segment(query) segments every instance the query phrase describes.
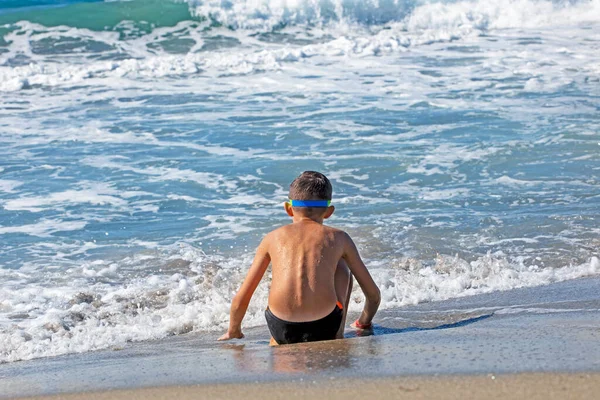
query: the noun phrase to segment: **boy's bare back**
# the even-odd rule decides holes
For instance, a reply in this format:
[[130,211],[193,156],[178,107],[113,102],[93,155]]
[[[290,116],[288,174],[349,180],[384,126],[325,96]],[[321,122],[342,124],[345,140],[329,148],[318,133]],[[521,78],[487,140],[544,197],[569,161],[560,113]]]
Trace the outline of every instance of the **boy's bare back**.
[[344,255],[344,250],[347,236],[343,231],[320,224],[311,220],[307,220],[291,224],[280,228],[270,233],[265,239],[267,248],[271,257],[272,273],[272,281],[269,296],[269,306],[273,313],[283,319],[293,322],[311,321],[322,318],[330,313],[338,300],[335,288],[334,277],[338,262]]

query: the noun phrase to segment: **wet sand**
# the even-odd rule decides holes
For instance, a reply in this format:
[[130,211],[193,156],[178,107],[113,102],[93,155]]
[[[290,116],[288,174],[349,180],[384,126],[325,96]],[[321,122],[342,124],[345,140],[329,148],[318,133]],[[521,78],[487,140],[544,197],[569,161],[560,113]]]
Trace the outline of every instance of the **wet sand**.
[[182,386],[159,388],[149,388],[39,397],[35,399],[56,400],[60,399],[71,400],[85,399],[94,400],[111,400],[130,399],[150,400],[157,399],[178,399],[182,400],[204,398],[219,399],[253,398],[286,400],[320,398],[331,399],[367,398],[376,399],[388,398],[417,399],[511,399],[545,400],[561,399],[596,399],[600,390],[600,374],[548,374],[533,374],[469,376],[423,377],[406,377],[368,380],[360,379],[346,379],[323,382],[279,382],[256,384],[233,384]]

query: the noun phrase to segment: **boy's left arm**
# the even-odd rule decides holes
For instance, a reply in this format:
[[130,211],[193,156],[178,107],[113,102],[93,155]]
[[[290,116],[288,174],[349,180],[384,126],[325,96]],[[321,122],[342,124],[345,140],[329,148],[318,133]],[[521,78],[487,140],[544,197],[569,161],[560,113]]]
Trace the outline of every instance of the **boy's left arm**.
[[268,242],[269,235],[266,236],[260,244],[257,249],[254,260],[238,292],[233,298],[231,307],[229,328],[227,332],[217,340],[227,340],[237,338],[243,338],[244,336],[241,330],[241,323],[246,312],[251,298],[266,271],[271,260],[268,250]]

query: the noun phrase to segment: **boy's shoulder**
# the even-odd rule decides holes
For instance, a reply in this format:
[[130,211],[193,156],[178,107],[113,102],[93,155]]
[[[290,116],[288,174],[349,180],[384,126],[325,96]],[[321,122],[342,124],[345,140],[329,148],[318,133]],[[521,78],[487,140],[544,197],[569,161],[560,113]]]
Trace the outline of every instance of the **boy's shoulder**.
[[319,228],[319,231],[311,231],[309,230],[303,231],[301,227],[295,225],[297,224],[289,224],[277,228],[265,235],[259,247],[268,253],[275,248],[280,248],[290,246],[296,246],[302,238],[308,236],[314,238],[316,236],[328,241],[333,239],[336,247],[344,248],[353,242],[349,235],[344,231],[334,227],[323,225]]
[[[293,232],[300,230],[303,230],[303,228],[295,224],[288,224],[275,229],[267,234],[264,239],[271,240],[275,239],[282,236],[286,236]],[[337,235],[348,236],[346,232],[338,228],[326,225],[320,225],[318,231],[325,233],[332,233]],[[304,230],[317,233],[313,226],[309,228],[304,228]]]

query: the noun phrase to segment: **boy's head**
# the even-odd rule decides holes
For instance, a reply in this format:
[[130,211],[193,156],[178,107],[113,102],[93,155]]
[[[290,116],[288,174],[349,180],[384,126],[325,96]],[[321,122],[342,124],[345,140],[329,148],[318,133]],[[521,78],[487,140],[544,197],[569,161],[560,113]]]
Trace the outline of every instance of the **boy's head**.
[[289,199],[292,200],[331,200],[332,196],[332,186],[328,178],[324,175],[318,172],[312,171],[306,171],[301,174],[290,184]]
[[[296,178],[290,185],[289,195],[288,196],[290,200],[301,201],[325,201],[323,206],[298,206],[291,204],[289,208],[292,208],[294,213],[300,213],[305,216],[316,217],[323,215],[328,214],[325,218],[329,217],[333,212],[333,207],[329,206],[329,202],[332,198],[332,186],[328,178],[324,175],[318,172],[312,171],[305,171]],[[286,206],[286,211],[288,210],[288,206]]]

